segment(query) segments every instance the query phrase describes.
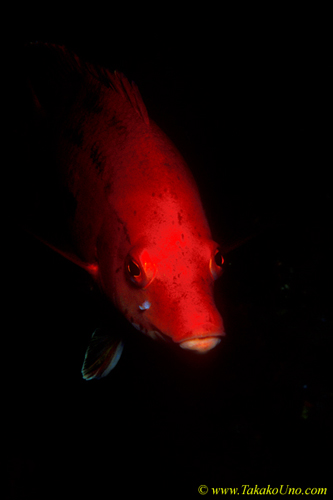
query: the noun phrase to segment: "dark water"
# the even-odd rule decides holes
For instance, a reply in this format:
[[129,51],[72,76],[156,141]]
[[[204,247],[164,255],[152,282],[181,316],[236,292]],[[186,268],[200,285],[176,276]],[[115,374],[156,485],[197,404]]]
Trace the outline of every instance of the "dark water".
[[[10,341],[4,352],[8,423],[6,430],[11,442],[6,457],[11,498],[57,498],[62,497],[125,498],[135,495],[199,498],[198,485],[213,487],[288,485],[295,487],[329,487],[331,468],[327,455],[332,445],[332,260],[332,199],[329,171],[325,68],[305,50],[297,59],[285,57],[277,50],[273,53],[239,51],[240,59],[213,49],[205,57],[193,47],[179,51],[162,44],[160,50],[121,49],[112,59],[108,44],[89,43],[66,36],[61,41],[92,60],[118,68],[137,82],[151,115],[177,144],[196,175],[215,238],[228,246],[253,236],[226,255],[225,271],[216,288],[216,300],[225,322],[228,337],[215,350],[203,357],[169,348],[144,338],[93,292],[83,272],[11,225],[6,249],[11,264],[7,290],[9,328],[3,335]],[[105,322],[128,337],[122,360],[111,375],[100,382],[83,382],[80,372],[85,350],[92,331]]]

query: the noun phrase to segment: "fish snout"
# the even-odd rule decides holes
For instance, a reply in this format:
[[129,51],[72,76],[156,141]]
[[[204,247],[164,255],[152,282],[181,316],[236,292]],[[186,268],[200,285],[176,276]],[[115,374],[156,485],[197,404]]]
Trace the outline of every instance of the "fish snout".
[[207,352],[212,349],[220,343],[222,337],[226,335],[222,328],[213,328],[213,324],[209,327],[206,325],[201,328],[192,332],[191,331],[191,336],[185,339],[180,342],[180,346],[181,348],[195,351],[199,353],[203,353]]

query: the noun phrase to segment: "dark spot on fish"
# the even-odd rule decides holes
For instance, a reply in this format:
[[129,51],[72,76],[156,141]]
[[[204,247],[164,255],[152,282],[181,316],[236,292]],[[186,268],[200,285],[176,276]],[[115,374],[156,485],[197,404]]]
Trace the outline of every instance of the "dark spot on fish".
[[152,194],[153,198],[155,195],[154,191]]
[[96,169],[98,173],[102,173],[105,167],[105,158],[101,153],[96,143],[94,143],[91,148],[90,158],[91,158]]
[[166,193],[167,192],[167,188],[164,188],[164,192]]
[[161,193],[157,196],[161,199],[162,198],[162,194]]
[[107,183],[104,187],[104,192],[106,197],[108,197],[111,193],[113,190],[113,184],[114,183],[111,182]]
[[131,245],[130,239],[126,226],[124,225],[123,229],[124,229],[125,236],[129,244],[130,243]]
[[201,235],[199,231],[198,233],[198,237],[201,238]]
[[178,279],[180,276],[180,272],[178,275]]
[[156,213],[158,212],[154,211],[154,215],[158,214]]
[[108,120],[108,122],[109,126],[114,127],[115,127],[118,132],[120,133],[124,133],[127,129],[127,127],[121,123],[123,122],[117,118],[115,114],[111,119]]
[[69,128],[64,130],[63,134],[64,138],[71,142],[73,144],[81,148],[83,144],[83,131],[78,128]]
[[118,273],[121,269],[121,267],[118,267],[115,271],[115,273]]
[[133,213],[135,216],[137,212],[136,211],[135,209]]
[[[116,216],[118,223],[120,223],[123,227],[123,231],[124,229],[125,236],[128,242],[128,243],[132,244],[131,243],[127,228],[125,224],[116,212]],[[120,229],[118,226],[118,230]]]
[[180,226],[182,223],[182,218],[183,218],[181,214],[180,213],[179,211],[178,214],[178,221]]
[[177,174],[177,179],[180,180],[180,176],[178,175]]
[[184,234],[181,234],[181,238],[183,242],[184,240]]
[[119,124],[120,122],[120,120],[115,116],[117,115],[113,115],[109,120],[108,118],[108,124],[111,126],[115,126]]

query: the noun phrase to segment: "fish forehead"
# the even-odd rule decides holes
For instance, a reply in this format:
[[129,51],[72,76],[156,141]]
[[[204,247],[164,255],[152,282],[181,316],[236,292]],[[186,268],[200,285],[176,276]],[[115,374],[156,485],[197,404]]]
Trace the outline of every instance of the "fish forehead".
[[175,270],[180,266],[184,266],[184,263],[191,264],[204,264],[209,262],[211,251],[212,241],[205,238],[200,237],[194,232],[193,228],[180,228],[180,230],[174,231],[169,234],[162,233],[159,238],[156,238],[154,244],[151,248],[152,257],[159,267],[171,267]]
[[[151,167],[152,176],[143,176],[141,171],[137,171],[133,166],[128,174],[130,182],[124,177],[124,181],[118,184],[118,192],[109,197],[108,203],[112,211],[116,212],[118,219],[122,221],[124,228],[129,236],[131,244],[144,237],[153,244],[160,247],[165,246],[169,248],[171,243],[185,239],[193,245],[203,239],[210,239],[211,235],[209,226],[202,206],[198,190],[185,168],[180,168],[171,173],[168,165],[159,166],[155,164]],[[126,193],[125,197],[122,193]]]
[[[142,124],[135,133],[129,133],[126,139],[117,148],[111,147],[107,153],[109,168],[109,172],[112,176],[113,186],[123,185],[126,189],[126,193],[145,197],[142,201],[155,197],[155,202],[164,198],[166,194],[175,200],[188,197],[190,191],[198,196],[198,190],[191,172],[182,156],[164,133],[153,123],[148,131]],[[110,192],[110,201],[116,199],[118,204],[123,198],[123,194],[117,188]]]
[[155,293],[162,293],[163,289],[170,298],[179,300],[180,307],[184,307],[181,303],[192,299],[196,302],[205,301],[206,296],[210,294],[213,281],[209,273],[209,253],[207,248],[198,246],[190,248],[180,249],[174,251],[166,252],[163,259],[158,261],[155,282],[151,283]]
[[[122,213],[122,218],[126,221],[123,225],[124,229],[132,246],[139,242],[141,247],[146,245],[151,257],[158,263],[162,259],[179,259],[186,254],[194,254],[200,255],[206,247],[206,242],[211,240],[211,234],[203,214],[200,218],[200,207],[195,207],[197,218],[189,217],[185,205],[175,206],[170,203],[166,203],[162,205],[150,204],[143,201],[139,207],[132,209],[133,215]],[[130,211],[129,206],[126,211]],[[181,218],[182,222],[178,223]]]

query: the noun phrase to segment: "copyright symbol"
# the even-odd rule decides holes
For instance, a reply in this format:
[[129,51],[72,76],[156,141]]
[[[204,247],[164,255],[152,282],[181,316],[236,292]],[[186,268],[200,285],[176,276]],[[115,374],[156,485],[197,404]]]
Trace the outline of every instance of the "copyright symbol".
[[200,485],[198,488],[198,492],[202,495],[204,495],[208,493],[209,489],[206,485]]

